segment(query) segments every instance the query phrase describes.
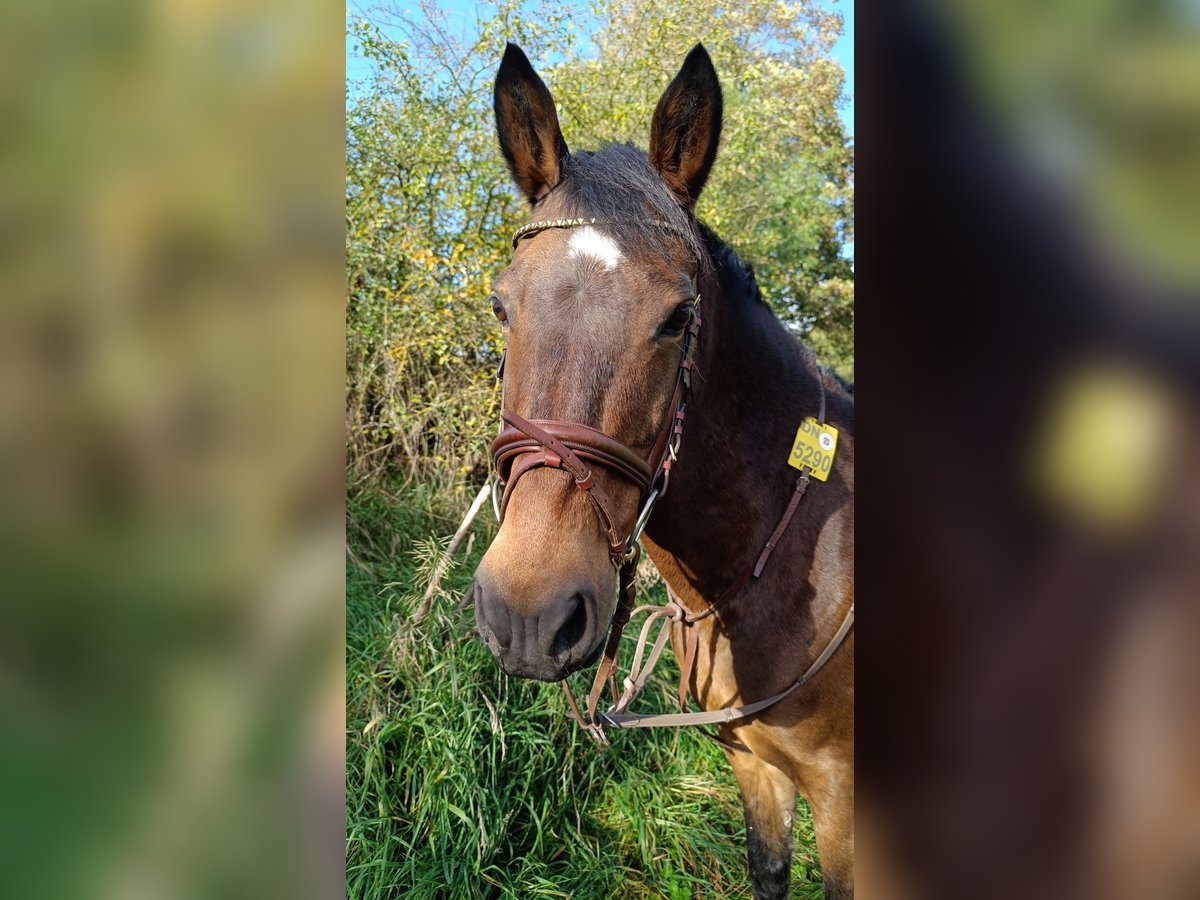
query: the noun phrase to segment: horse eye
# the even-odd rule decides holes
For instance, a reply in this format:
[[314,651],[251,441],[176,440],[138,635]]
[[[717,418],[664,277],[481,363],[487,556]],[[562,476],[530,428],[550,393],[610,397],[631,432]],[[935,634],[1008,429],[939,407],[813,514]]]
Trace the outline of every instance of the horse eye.
[[685,329],[692,319],[694,305],[694,301],[686,301],[678,306],[673,312],[670,318],[661,326],[660,333],[664,335],[678,335]]
[[497,319],[502,323],[507,324],[508,320],[508,316],[500,300],[497,296],[493,295],[491,299],[492,301],[492,309]]

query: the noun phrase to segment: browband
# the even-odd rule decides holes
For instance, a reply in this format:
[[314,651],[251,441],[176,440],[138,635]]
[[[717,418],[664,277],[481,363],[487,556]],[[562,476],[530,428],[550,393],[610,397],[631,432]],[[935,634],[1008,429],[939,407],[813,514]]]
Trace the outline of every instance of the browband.
[[[596,225],[616,224],[594,218],[563,218],[565,219],[541,220],[530,222],[517,229],[512,238],[512,246],[514,251],[521,240],[534,236],[546,230]],[[694,235],[690,230],[684,229],[662,220],[646,220],[646,224],[671,232],[681,237],[690,244],[695,239]]]

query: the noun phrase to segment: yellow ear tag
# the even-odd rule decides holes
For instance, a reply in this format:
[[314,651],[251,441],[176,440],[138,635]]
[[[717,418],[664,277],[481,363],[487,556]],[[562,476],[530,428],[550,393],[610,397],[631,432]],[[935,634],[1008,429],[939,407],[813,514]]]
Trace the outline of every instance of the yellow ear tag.
[[789,465],[801,470],[808,468],[812,476],[821,481],[827,481],[836,450],[838,430],[828,424],[820,425],[814,417],[806,417],[797,432],[793,447],[788,460]]

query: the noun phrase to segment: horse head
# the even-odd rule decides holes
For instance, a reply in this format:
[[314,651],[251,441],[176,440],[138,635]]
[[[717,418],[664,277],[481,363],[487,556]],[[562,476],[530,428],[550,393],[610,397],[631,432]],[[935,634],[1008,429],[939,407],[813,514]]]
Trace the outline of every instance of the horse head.
[[615,611],[617,572],[632,544],[630,533],[670,458],[672,425],[682,414],[691,353],[698,334],[697,297],[701,248],[692,211],[716,156],[722,117],[722,92],[709,55],[697,44],[663,95],[652,118],[648,155],[626,144],[572,155],[563,137],[552,96],[521,50],[509,43],[496,78],[493,104],[499,143],[515,185],[529,202],[530,222],[518,231],[511,263],[494,281],[491,305],[505,332],[504,429],[492,452],[504,483],[502,526],[476,571],[473,587],[478,631],[507,674],[554,681],[596,659]]

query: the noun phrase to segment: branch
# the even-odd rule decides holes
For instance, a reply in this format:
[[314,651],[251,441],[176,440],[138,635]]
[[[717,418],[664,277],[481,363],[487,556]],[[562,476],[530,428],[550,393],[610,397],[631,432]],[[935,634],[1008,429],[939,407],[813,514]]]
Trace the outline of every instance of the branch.
[[490,494],[491,484],[489,480],[479,491],[437,565],[418,609],[413,616],[413,624],[418,627],[430,611],[433,597],[437,590],[455,552],[468,531],[473,520]]

